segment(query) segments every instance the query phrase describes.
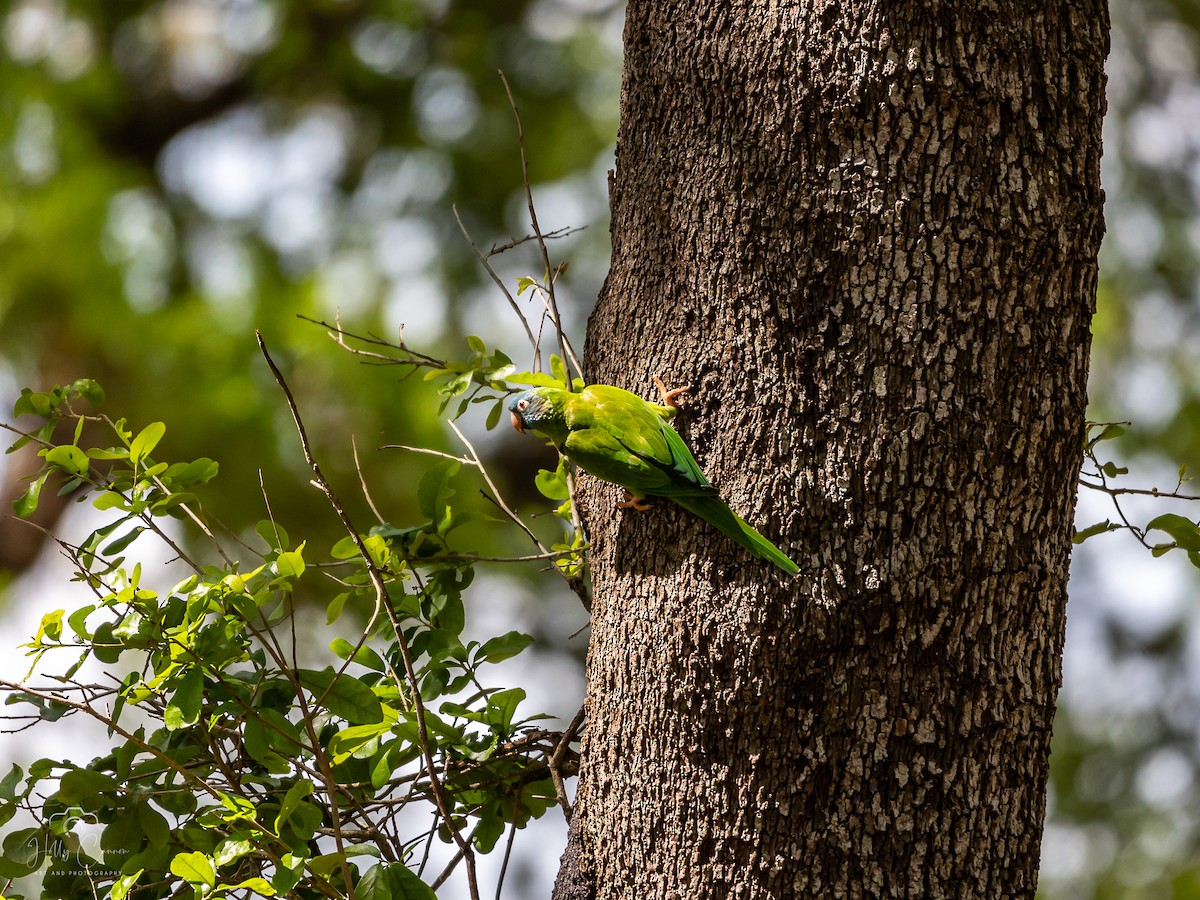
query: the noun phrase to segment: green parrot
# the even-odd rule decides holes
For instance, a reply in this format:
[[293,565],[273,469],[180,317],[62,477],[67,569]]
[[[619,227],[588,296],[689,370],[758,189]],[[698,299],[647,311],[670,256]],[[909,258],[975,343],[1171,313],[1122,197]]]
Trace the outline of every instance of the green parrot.
[[565,457],[591,474],[622,487],[628,495],[620,506],[646,510],[645,497],[666,497],[715,526],[755,556],[771,562],[790,575],[798,573],[798,565],[732,511],[703,474],[688,447],[669,423],[675,412],[674,397],[688,389],[667,392],[659,382],[665,405],[653,404],[628,391],[608,385],[591,385],[578,393],[551,387],[532,388],[513,397],[508,405],[514,427],[523,434],[528,428],[545,434]]

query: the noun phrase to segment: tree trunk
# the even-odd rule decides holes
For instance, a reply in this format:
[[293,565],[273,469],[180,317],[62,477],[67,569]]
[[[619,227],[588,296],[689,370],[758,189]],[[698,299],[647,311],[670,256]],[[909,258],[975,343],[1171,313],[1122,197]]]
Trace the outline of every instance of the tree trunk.
[[786,4],[723,0],[630,0],[616,174],[612,186],[613,267],[588,328],[588,378],[652,395],[650,374],[693,386],[678,426],[731,506],[798,561],[801,575],[791,580],[668,502],[649,512],[611,511],[616,490],[586,478],[580,505],[591,528],[595,596],[588,666],[587,724],[576,812],[558,898],[1033,897],[1036,885],[1052,722],[1060,676],[1072,515],[1083,434],[1089,339],[1102,220],[1099,169],[1108,24],[1104,0],[1064,4],[890,2]]

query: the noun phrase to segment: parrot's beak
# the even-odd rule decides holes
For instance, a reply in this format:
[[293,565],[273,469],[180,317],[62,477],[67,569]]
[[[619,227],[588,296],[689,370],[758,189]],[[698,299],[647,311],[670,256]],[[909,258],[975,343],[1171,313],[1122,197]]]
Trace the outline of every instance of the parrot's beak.
[[525,433],[525,427],[523,422],[519,415],[514,411],[510,412],[512,425],[518,432]]

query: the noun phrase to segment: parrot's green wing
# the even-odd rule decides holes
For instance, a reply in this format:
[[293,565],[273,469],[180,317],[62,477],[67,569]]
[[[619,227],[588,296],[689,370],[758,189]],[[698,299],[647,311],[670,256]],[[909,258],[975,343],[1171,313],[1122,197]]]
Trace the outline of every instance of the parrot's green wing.
[[622,389],[597,384],[564,401],[570,404],[566,417],[570,432],[560,446],[565,455],[590,473],[621,486],[638,497],[657,496],[668,498],[704,519],[756,556],[769,561],[792,576],[799,571],[795,563],[730,509],[702,472],[689,448],[668,422],[673,411],[654,405]]
[[666,421],[668,417],[656,406],[627,391],[604,385],[594,385],[567,401],[571,404],[566,415],[569,431],[561,447],[567,456],[592,474],[617,484],[639,497],[648,495],[672,497],[684,494],[716,494],[681,438]]

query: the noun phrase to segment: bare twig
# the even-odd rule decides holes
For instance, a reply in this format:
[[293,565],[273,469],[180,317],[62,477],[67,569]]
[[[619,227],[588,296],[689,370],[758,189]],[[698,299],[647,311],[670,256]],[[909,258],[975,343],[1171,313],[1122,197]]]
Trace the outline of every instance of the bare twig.
[[534,351],[534,361],[535,371],[541,371],[541,361],[538,349],[538,343],[533,334],[527,319],[513,295],[490,263],[489,256],[493,254],[484,255],[470,234],[462,220],[455,204],[452,209],[460,230],[476,254],[481,263],[493,281],[500,289],[523,326],[530,344]]
[[[545,235],[539,226],[531,185],[525,143],[523,125],[517,105],[507,78],[501,69],[499,75],[515,119],[522,172],[523,182],[531,224],[544,264],[546,275],[547,311],[557,333],[560,353],[565,365],[574,365],[578,376],[583,379],[583,369],[573,351],[568,346],[567,339],[561,324],[555,290],[555,282],[559,272],[551,262]],[[568,371],[567,383],[570,390],[572,379]]]
[[566,730],[559,739],[552,754],[548,760],[548,764],[555,789],[557,799],[564,812],[565,818],[570,822],[573,812],[572,806],[567,797],[561,768],[571,743],[582,726],[586,714],[585,707],[581,706]]

